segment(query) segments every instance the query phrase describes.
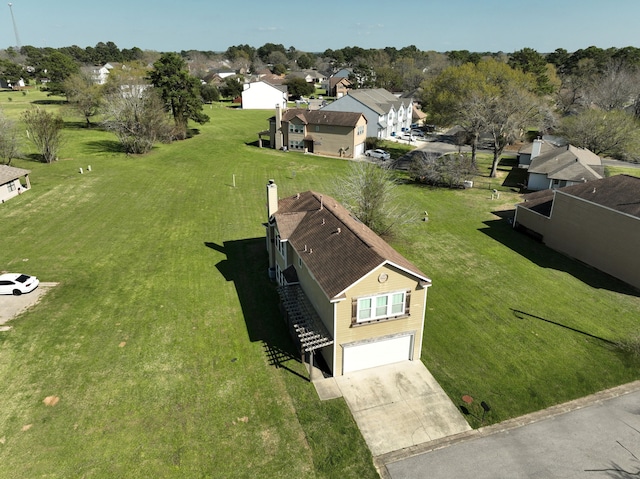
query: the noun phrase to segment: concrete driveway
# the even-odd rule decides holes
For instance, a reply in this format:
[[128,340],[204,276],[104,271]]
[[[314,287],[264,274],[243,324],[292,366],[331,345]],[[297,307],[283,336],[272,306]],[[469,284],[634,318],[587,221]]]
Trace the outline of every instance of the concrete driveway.
[[340,377],[323,379],[313,382],[322,400],[343,396],[373,456],[377,456],[471,430],[465,419],[421,361],[405,361],[385,366],[351,373]]
[[0,331],[11,329],[11,327],[5,324],[7,322],[20,314],[37,303],[53,286],[57,285],[57,283],[46,283],[41,282],[37,289],[36,289],[30,293],[18,296],[8,295],[0,295]]

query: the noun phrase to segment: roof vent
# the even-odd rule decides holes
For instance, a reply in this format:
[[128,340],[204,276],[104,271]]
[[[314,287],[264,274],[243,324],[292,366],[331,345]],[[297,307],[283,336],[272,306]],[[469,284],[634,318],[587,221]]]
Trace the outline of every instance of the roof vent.
[[594,186],[592,193],[596,193],[596,189]]
[[325,220],[323,217],[322,221],[322,225],[325,225]]
[[323,210],[323,195],[320,195],[320,210]]
[[300,199],[300,193],[297,193],[296,198],[296,199]]
[[340,234],[341,232],[341,228],[338,227],[336,233],[336,234]]

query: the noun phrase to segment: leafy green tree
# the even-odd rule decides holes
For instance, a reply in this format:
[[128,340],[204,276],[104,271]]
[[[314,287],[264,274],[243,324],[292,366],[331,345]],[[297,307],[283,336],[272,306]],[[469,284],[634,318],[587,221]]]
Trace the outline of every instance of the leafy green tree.
[[13,85],[17,85],[20,79],[24,77],[24,72],[23,67],[11,61],[7,60],[0,60],[0,72],[4,77],[7,81]]
[[101,87],[93,82],[90,76],[80,73],[69,76],[64,81],[62,87],[71,106],[85,119],[87,128],[91,126],[91,118],[99,113],[103,99]]
[[10,165],[13,158],[20,156],[19,145],[17,134],[17,128],[15,122],[9,119],[0,111],[0,158],[4,159],[4,164]]
[[300,69],[309,69],[313,67],[315,63],[315,58],[311,55],[307,53],[302,53],[297,59],[297,64]]
[[44,57],[40,65],[40,74],[48,78],[47,90],[49,91],[49,95],[64,95],[63,81],[71,75],[79,72],[79,66],[72,58],[58,51],[54,51]]
[[224,97],[233,99],[242,94],[242,85],[237,78],[233,77],[227,77],[224,81],[220,88],[220,92],[222,95]]
[[256,53],[258,57],[265,63],[269,63],[269,58],[274,52],[278,52],[282,54],[286,57],[287,50],[285,48],[282,44],[267,43],[257,49]]
[[547,66],[547,62],[543,55],[542,55],[535,50],[530,48],[524,48],[511,54],[508,64],[512,68],[520,70],[526,73],[532,73],[535,77],[537,86],[536,91],[540,94],[549,94],[554,92],[559,85],[552,80],[556,77]]
[[192,120],[200,124],[208,123],[209,117],[203,111],[200,93],[200,81],[189,74],[184,60],[177,53],[165,53],[154,64],[154,68],[149,75],[149,79],[157,90],[173,116],[177,130],[178,137],[185,138],[187,130],[188,121]]
[[638,152],[640,144],[640,123],[630,114],[619,110],[615,110],[606,112],[593,109],[587,109],[578,114],[566,117],[561,122],[559,133],[575,146],[586,148],[598,155],[608,155],[623,160],[640,161]]
[[273,74],[278,75],[283,75],[287,70],[287,66],[282,63],[278,63],[273,66],[271,70]]
[[432,80],[424,82],[422,95],[423,107],[433,122],[446,126],[460,125],[468,132],[472,139],[472,161],[475,165],[477,144],[480,133],[489,131],[494,141],[494,156],[491,173],[492,178],[497,175],[497,163],[504,147],[524,129],[537,126],[552,118],[547,109],[533,93],[536,89],[536,84],[533,76],[511,68],[506,63],[490,58],[476,64],[468,63],[458,66],[449,67]]
[[286,80],[285,83],[287,86],[288,92],[291,98],[298,99],[303,96],[307,96],[313,94],[315,90],[315,87],[307,82],[304,78],[298,77],[291,77]]
[[43,161],[47,163],[51,163],[56,160],[63,140],[62,133],[64,126],[64,120],[58,115],[35,107],[24,112],[22,118],[26,126],[28,138],[35,146],[42,157]]
[[375,87],[383,88],[389,91],[401,91],[403,83],[400,73],[390,66],[386,66],[375,69]]
[[202,101],[206,103],[210,103],[219,101],[220,97],[220,93],[217,87],[213,85],[206,84],[201,86],[200,90]]

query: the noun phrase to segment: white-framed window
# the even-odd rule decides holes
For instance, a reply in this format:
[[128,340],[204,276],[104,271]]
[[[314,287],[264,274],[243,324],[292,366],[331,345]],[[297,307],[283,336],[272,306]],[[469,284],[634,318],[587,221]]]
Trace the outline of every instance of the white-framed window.
[[14,181],[7,183],[7,185],[8,191],[11,192],[15,190],[16,190],[16,186]]
[[361,135],[364,134],[365,128],[365,127],[361,125],[362,126],[358,126],[357,131],[357,135]]
[[293,149],[293,150],[297,149],[299,150],[304,148],[304,142],[302,139],[301,141],[295,140],[290,140],[289,144],[289,148],[290,150]]
[[302,125],[291,123],[289,123],[289,132],[292,133],[304,133],[304,126]]
[[408,314],[408,302],[409,296],[406,291],[399,291],[390,293],[367,297],[358,298],[356,304],[355,323],[360,323],[374,321],[402,316]]

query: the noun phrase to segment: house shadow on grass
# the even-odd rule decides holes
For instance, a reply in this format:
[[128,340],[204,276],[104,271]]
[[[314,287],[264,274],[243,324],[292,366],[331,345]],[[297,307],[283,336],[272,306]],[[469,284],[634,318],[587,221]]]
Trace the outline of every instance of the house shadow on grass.
[[607,290],[631,296],[640,296],[640,291],[628,284],[618,279],[577,260],[573,259],[558,252],[529,236],[517,231],[512,228],[513,210],[492,212],[501,219],[483,222],[487,227],[479,229],[481,232],[502,244],[541,267],[565,272],[594,288]]
[[225,242],[221,245],[205,241],[206,246],[227,256],[215,265],[227,281],[233,281],[240,302],[250,341],[261,341],[269,364],[277,368],[282,368],[307,381],[307,378],[287,366],[290,361],[303,362],[290,337],[280,309],[279,297],[274,283],[269,280],[267,254],[265,246],[265,238],[253,238]]

